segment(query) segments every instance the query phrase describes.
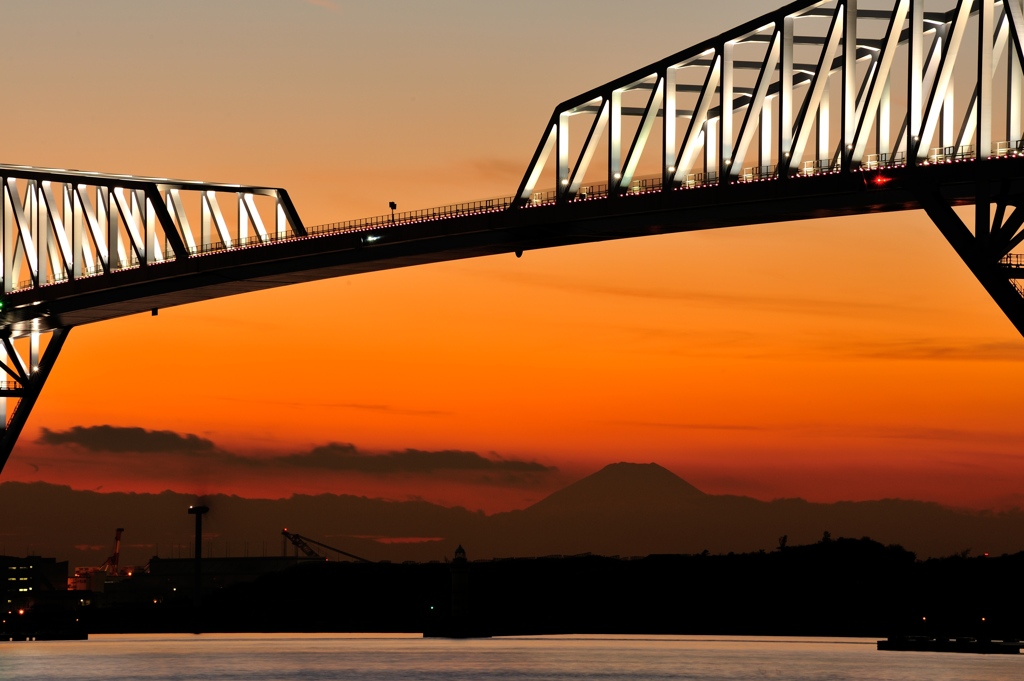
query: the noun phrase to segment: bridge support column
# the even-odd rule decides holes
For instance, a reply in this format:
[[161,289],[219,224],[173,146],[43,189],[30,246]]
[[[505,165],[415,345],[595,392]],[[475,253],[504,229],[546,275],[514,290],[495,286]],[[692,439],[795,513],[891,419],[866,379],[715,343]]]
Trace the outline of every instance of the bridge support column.
[[0,388],[0,397],[5,404],[8,399],[18,399],[17,404],[6,412],[4,425],[0,432],[0,471],[1,473],[21,433],[51,371],[70,331],[70,327],[53,330],[50,339],[37,364],[26,364],[16,350],[10,337],[2,339],[3,348],[10,363],[4,362],[0,367],[8,376]]
[[[1024,196],[1009,196],[1004,192],[996,192],[990,183],[981,181],[978,190],[978,204],[973,212],[978,223],[972,231],[942,195],[940,188],[918,189],[918,201],[932,221],[1018,331],[1024,336],[1024,283],[1017,283],[1017,279],[1024,280],[1024,258],[1009,253],[1024,240]],[[989,201],[991,195],[995,200],[994,216]],[[1007,217],[1007,208],[1015,208]]]

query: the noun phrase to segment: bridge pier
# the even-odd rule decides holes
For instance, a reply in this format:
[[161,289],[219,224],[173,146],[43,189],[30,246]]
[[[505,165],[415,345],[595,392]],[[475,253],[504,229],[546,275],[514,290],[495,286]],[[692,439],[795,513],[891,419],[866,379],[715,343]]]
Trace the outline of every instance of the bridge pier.
[[980,177],[977,183],[975,209],[975,225],[973,231],[954,210],[950,202],[943,197],[940,186],[918,186],[915,192],[920,205],[942,234],[1018,331],[1024,337],[1024,284],[1018,284],[1017,279],[1024,280],[1024,258],[1010,252],[1024,240],[1024,194],[1010,194],[1009,182]]
[[70,328],[55,328],[41,357],[37,357],[38,350],[37,339],[33,339],[34,348],[30,355],[30,360],[27,364],[16,350],[10,337],[2,339],[3,348],[8,358],[14,359],[11,367],[4,361],[0,366],[13,381],[5,381],[0,388],[0,397],[5,401],[10,398],[17,399],[17,403],[12,410],[4,414],[5,420],[4,426],[0,432],[0,471],[2,471],[55,364],[57,358],[71,329]]

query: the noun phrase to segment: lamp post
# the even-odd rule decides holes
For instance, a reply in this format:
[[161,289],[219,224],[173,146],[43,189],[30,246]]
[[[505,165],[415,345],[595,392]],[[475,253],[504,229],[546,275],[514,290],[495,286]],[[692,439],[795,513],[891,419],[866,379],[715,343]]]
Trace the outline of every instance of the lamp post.
[[397,210],[397,205],[395,201],[390,201],[389,206],[392,212],[392,214],[391,221],[393,225],[395,222],[395,215],[394,215],[396,208]]

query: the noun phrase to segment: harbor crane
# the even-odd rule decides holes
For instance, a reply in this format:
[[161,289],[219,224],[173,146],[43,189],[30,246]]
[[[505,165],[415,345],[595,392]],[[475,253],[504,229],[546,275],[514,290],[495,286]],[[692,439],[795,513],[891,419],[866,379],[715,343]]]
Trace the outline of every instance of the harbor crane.
[[359,562],[372,563],[375,561],[372,561],[301,535],[297,533],[289,532],[287,528],[284,528],[281,534],[306,556],[312,558],[322,558],[327,559],[327,557],[322,555],[309,545],[312,544],[355,560]]

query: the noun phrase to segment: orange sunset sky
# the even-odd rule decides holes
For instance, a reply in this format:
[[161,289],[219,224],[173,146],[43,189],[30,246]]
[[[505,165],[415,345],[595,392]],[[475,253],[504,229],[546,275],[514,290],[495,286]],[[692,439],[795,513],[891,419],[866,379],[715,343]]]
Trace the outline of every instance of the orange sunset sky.
[[[329,492],[427,500],[493,511],[522,507],[612,461],[658,462],[707,492],[827,500],[905,497],[982,509],[1024,503],[1024,423],[1018,413],[1024,374],[1024,342],[923,214],[915,212],[651,237],[375,273],[175,308],[74,330],[1,480],[55,482],[83,489],[225,493],[270,497]],[[384,213],[390,200],[408,209],[513,194],[556,103],[782,5],[761,0],[728,0],[714,16],[697,0],[551,2],[272,0],[6,0],[0,30],[0,61],[3,65],[2,162],[287,187],[306,225]],[[337,466],[323,454],[340,451],[383,464]],[[123,428],[173,432],[156,438]]]

